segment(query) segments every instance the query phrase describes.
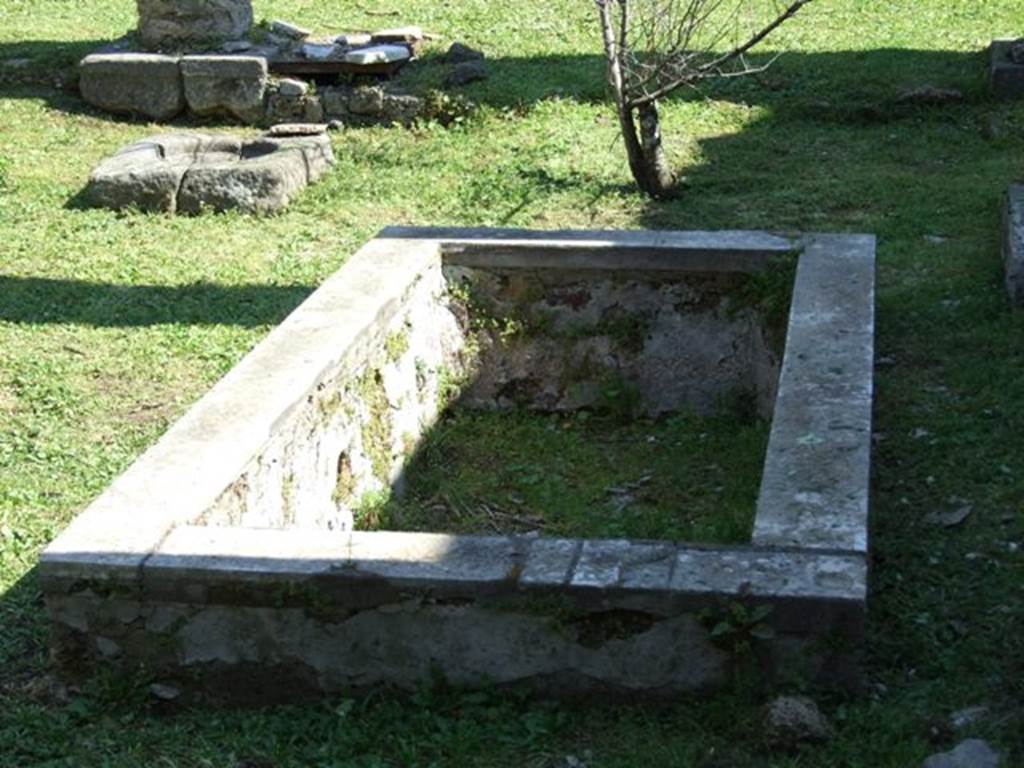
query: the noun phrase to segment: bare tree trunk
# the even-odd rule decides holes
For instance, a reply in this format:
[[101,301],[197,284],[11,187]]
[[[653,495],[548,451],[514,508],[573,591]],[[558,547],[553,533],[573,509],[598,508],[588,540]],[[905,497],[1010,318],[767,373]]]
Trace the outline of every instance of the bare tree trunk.
[[645,192],[657,198],[667,198],[674,197],[676,193],[676,178],[669,165],[663,149],[658,111],[656,102],[642,104],[638,109],[642,161],[646,183]]
[[631,172],[640,190],[646,194],[659,199],[667,199],[676,196],[675,178],[669,167],[662,145],[657,109],[655,105],[649,104],[638,108],[636,117],[632,109],[624,105],[619,107],[619,117],[621,131]]
[[[636,109],[637,117],[627,99],[622,62],[622,48],[616,37],[611,12],[611,5],[614,0],[598,0],[598,4],[608,65],[608,77],[613,93],[621,131],[631,172],[636,183],[642,192],[656,198],[668,198],[673,196],[675,180],[669,168],[663,149],[656,102],[645,103]],[[628,20],[628,2],[623,2],[622,7],[623,42],[626,36]]]

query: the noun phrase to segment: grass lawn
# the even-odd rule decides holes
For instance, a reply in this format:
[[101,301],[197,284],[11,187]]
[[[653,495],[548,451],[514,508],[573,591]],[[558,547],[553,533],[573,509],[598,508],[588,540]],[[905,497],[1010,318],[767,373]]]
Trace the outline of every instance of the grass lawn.
[[[328,31],[410,22],[488,51],[493,77],[466,90],[482,106],[473,118],[451,129],[353,130],[335,136],[338,167],[280,217],[259,221],[236,216],[173,219],[84,210],[73,203],[92,165],[116,148],[159,128],[98,115],[54,82],[84,53],[134,26],[134,4],[125,0],[0,0],[0,766],[213,766],[259,768],[294,766],[565,766],[571,754],[591,768],[655,765],[709,768],[840,766],[905,768],[967,736],[985,737],[1002,750],[1010,767],[1024,764],[1024,312],[1010,310],[1000,281],[999,207],[1006,185],[1023,174],[1024,104],[993,103],[985,90],[983,49],[991,38],[1024,33],[1022,0],[821,0],[781,31],[766,47],[790,51],[767,74],[720,84],[663,105],[663,122],[672,161],[685,176],[685,194],[677,201],[654,203],[633,192],[605,91],[594,8],[583,0],[526,0],[513,6],[480,0],[398,0],[363,4],[302,0],[256,0],[257,16],[280,17]],[[859,697],[811,690],[836,727],[829,743],[791,756],[768,751],[756,723],[766,691],[730,690],[710,700],[681,700],[669,706],[548,704],[503,693],[461,694],[438,687],[406,701],[387,694],[260,711],[153,712],[140,681],[100,678],[66,704],[47,696],[46,619],[32,568],[42,548],[206,390],[363,242],[385,224],[614,228],[758,228],[876,233],[879,237],[878,356],[872,526],[873,550],[867,668],[870,685]],[[961,89],[965,102],[937,108],[896,105],[899,91],[924,84]],[[951,711],[978,704],[989,706],[989,716],[955,735],[944,724]],[[973,511],[958,528],[935,526],[927,516],[968,505]]]

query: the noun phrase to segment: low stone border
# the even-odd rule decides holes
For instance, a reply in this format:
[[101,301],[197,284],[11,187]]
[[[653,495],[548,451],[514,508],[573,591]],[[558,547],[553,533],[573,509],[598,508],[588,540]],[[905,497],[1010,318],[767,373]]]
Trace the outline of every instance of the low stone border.
[[1003,256],[1004,260],[1006,288],[1012,302],[1019,306],[1024,306],[1024,184],[1013,184],[1008,190],[1004,216]]
[[[763,233],[589,233],[390,229],[368,244],[241,362],[46,549],[38,571],[54,625],[54,653],[66,675],[81,673],[100,663],[142,665],[161,683],[161,692],[251,702],[390,684],[411,688],[440,673],[456,684],[523,683],[561,696],[598,691],[662,696],[714,687],[752,661],[766,675],[850,682],[855,673],[866,608],[874,311],[874,239],[869,236],[810,235],[792,240]],[[289,419],[313,402],[319,387],[342,366],[382,344],[410,290],[441,263],[499,268],[556,266],[560,268],[749,271],[791,251],[800,254],[783,369],[751,547],[707,547],[668,542],[567,540],[398,533],[329,533],[324,530],[235,528],[196,525]]]
[[206,211],[238,210],[247,213],[273,213],[282,210],[308,184],[316,181],[334,161],[330,140],[324,133],[292,137],[273,135],[250,141],[242,141],[234,137],[197,134],[171,134],[154,136],[126,146],[92,171],[84,196],[94,205],[114,209],[136,208],[142,211],[196,214]]
[[[394,86],[341,84],[312,88],[304,80],[271,77],[265,56],[242,54],[210,54],[181,56],[147,53],[116,52],[91,54],[79,64],[79,87],[82,97],[91,105],[107,112],[166,122],[186,112],[198,117],[219,117],[247,125],[266,126],[284,122],[322,122],[336,120],[349,125],[410,125],[430,111],[426,99],[397,90]],[[455,63],[450,85],[459,86],[483,76],[481,60]]]

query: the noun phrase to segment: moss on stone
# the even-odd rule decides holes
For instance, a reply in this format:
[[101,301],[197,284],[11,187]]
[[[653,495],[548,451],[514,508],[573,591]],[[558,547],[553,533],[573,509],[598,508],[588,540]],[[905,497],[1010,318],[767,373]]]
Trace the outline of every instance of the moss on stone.
[[752,309],[760,315],[766,341],[774,353],[781,357],[784,350],[790,307],[799,259],[799,253],[791,252],[773,257],[764,270],[747,275],[745,280],[731,295],[730,310],[734,314],[744,309]]
[[282,521],[285,526],[293,526],[296,520],[295,499],[295,488],[297,481],[296,475],[292,472],[285,477],[282,484]]
[[351,461],[347,453],[342,453],[339,457],[337,464],[337,473],[335,485],[332,495],[333,501],[339,505],[348,505],[351,501],[354,495],[356,487],[356,479],[351,465]]
[[409,328],[404,328],[395,332],[386,337],[384,345],[387,361],[391,363],[396,363],[407,353],[410,348]]
[[374,476],[384,485],[389,481],[392,461],[392,448],[393,439],[390,409],[379,370],[369,368],[360,381],[359,394],[366,412],[366,417],[361,430],[364,451],[371,461]]

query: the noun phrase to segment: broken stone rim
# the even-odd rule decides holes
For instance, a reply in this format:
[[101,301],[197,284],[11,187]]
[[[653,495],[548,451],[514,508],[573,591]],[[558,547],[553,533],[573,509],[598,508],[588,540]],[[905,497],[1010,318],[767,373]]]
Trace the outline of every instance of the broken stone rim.
[[[736,601],[773,606],[772,624],[794,634],[815,635],[821,627],[840,628],[851,639],[862,636],[867,594],[868,508],[873,360],[875,240],[871,235],[807,235],[791,237],[761,232],[531,232],[505,230],[387,228],[363,248],[214,387],[45,550],[39,566],[44,592],[55,595],[104,590],[151,600],[259,603],[268,585],[310,585],[294,593],[301,604],[365,592],[367,602],[392,601],[396,594],[422,594],[437,599],[500,597],[518,593],[555,593],[586,607],[643,610],[664,615]],[[764,268],[775,256],[800,253],[782,371],[752,540],[748,546],[710,546],[658,541],[528,539],[389,532],[326,534],[322,531],[201,527],[193,525],[270,439],[276,426],[303,404],[325,375],[357,348],[369,329],[396,317],[404,295],[426,268],[439,263],[508,268],[585,268],[593,270],[748,271]]]

